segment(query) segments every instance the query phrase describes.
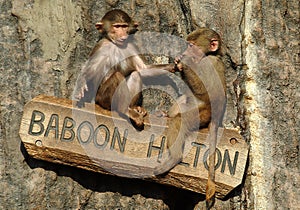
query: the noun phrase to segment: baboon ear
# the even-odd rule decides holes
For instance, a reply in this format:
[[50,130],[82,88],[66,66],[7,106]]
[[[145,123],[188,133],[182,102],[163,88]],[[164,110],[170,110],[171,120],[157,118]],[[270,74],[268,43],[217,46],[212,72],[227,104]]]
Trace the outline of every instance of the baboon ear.
[[104,24],[102,23],[104,22],[97,22],[95,25],[96,29],[101,33],[102,33]]
[[210,43],[210,51],[212,52],[216,52],[219,48],[219,41],[216,39],[212,39]]

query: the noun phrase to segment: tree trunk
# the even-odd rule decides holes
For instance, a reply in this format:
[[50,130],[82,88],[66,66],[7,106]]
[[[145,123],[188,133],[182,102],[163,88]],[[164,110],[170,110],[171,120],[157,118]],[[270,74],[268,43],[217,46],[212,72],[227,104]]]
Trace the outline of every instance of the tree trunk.
[[[250,147],[249,158],[243,183],[223,200],[217,199],[214,209],[299,209],[300,169],[299,143],[300,135],[300,120],[299,33],[299,0],[286,1],[230,0],[177,0],[173,1],[161,0],[148,1],[144,0],[96,0],[84,1],[0,0],[0,89],[0,209],[205,209],[205,197],[201,194],[144,181],[98,174],[76,168],[40,161],[29,156],[21,142],[18,133],[21,121],[24,105],[36,96],[41,94],[70,99],[78,74],[89,53],[100,37],[94,26],[107,11],[114,8],[121,8],[138,22],[140,32],[159,32],[184,38],[197,27],[209,27],[218,32],[223,40],[228,102],[224,123],[225,128],[237,128]],[[149,89],[144,91],[144,105],[151,111],[158,109],[167,110],[172,101],[165,93]],[[149,62],[169,62],[168,58],[156,55],[149,58]]]

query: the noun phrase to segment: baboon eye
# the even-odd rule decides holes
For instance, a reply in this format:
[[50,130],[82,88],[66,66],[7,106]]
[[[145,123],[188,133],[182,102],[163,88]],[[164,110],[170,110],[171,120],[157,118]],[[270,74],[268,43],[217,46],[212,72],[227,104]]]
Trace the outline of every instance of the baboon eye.
[[189,42],[188,45],[189,47],[193,47],[195,45],[193,43]]
[[114,24],[113,26],[116,28],[126,28],[129,26],[126,24]]

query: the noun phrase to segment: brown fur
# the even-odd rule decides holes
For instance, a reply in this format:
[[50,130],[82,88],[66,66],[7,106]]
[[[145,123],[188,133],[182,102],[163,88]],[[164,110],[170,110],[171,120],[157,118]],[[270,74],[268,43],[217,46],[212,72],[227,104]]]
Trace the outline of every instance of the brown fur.
[[141,107],[142,97],[142,77],[145,78],[160,75],[162,71],[156,70],[171,69],[175,65],[146,65],[140,56],[138,51],[132,38],[127,37],[136,32],[138,24],[133,21],[128,14],[119,9],[115,9],[108,12],[104,15],[100,22],[96,23],[96,27],[103,37],[96,45],[92,51],[79,76],[76,85],[73,95],[74,99],[79,100],[79,106],[84,105],[84,102],[90,102],[95,98],[95,103],[106,109],[117,111],[121,116],[126,117],[134,124],[137,129],[142,129],[144,124],[144,118],[146,114],[146,110]]
[[[221,54],[221,40],[219,35],[211,29],[201,28],[191,33],[186,39],[193,45],[184,52],[181,59],[177,64],[178,70],[182,72],[182,78],[192,91],[193,95],[196,99],[196,109],[192,102],[191,96],[187,96],[185,100],[181,101],[176,105],[170,109],[169,115],[172,119],[168,129],[167,138],[167,146],[169,149],[170,155],[168,160],[160,165],[155,169],[155,174],[161,174],[167,172],[182,160],[184,144],[185,139],[191,132],[200,128],[209,126],[209,146],[210,150],[209,159],[209,170],[206,197],[208,202],[208,206],[212,205],[214,199],[215,189],[215,173],[214,169],[215,161],[215,153],[217,138],[218,127],[221,126],[226,104],[226,94],[225,78],[224,74],[225,68],[223,63],[219,57]],[[179,107],[186,107],[184,113],[181,113]],[[198,113],[198,115],[195,115],[195,108]],[[178,130],[181,132],[176,133]]]
[[[74,92],[74,97],[80,100],[81,104],[85,102],[91,102],[94,97],[95,99],[95,103],[108,110],[115,110],[124,116],[128,116],[129,118],[137,128],[143,128],[144,118],[146,111],[140,106],[142,95],[141,96],[142,82],[139,70],[147,68],[143,61],[138,55],[138,52],[134,44],[131,40],[127,39],[129,34],[135,32],[137,26],[126,13],[120,10],[112,10],[105,14],[101,21],[96,24],[96,27],[102,35],[103,37],[96,45],[92,51],[88,60],[84,66],[77,81],[77,85]],[[118,28],[115,27],[116,24]]]

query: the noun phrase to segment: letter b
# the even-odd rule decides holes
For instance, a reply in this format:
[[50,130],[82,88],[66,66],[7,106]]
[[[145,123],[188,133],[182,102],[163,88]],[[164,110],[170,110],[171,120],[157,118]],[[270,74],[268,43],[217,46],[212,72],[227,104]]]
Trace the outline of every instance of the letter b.
[[[35,110],[32,112],[32,116],[31,119],[28,133],[31,135],[36,136],[37,136],[41,135],[44,131],[44,125],[42,124],[45,119],[45,115],[42,112]],[[33,131],[34,125],[36,125],[40,127],[39,131]],[[39,117],[40,115],[40,119],[36,119],[38,115]]]

